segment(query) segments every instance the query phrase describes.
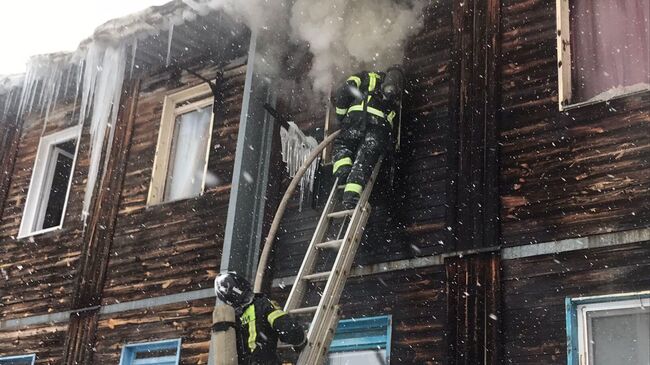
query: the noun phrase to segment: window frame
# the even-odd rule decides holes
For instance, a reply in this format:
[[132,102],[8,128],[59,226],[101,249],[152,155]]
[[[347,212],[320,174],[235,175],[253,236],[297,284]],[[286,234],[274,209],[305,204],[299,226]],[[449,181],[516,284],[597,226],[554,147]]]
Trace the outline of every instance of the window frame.
[[[386,364],[390,364],[392,332],[392,315],[383,315],[381,316],[354,318],[339,321],[334,337],[328,351],[330,353],[350,352],[368,350],[376,350],[379,343],[386,347],[378,347],[386,350]],[[380,338],[385,336],[363,336],[355,337],[354,341],[337,340],[335,336],[343,331],[348,332],[358,332],[362,334],[364,331],[370,331],[382,327],[386,327],[386,333],[384,341]]]
[[[161,204],[182,200],[191,199],[192,197],[175,200],[165,200],[165,186],[166,186],[176,121],[176,117],[213,104],[214,98],[210,87],[206,82],[175,93],[164,96],[163,108],[152,172],[152,176],[147,199],[147,206],[151,206]],[[201,186],[201,192],[198,196],[202,195],[205,191],[205,185],[212,141],[212,136],[214,125],[214,112],[211,110],[211,119],[209,125],[208,145],[206,149],[206,159]],[[177,105],[189,100],[200,98],[201,99],[187,105],[179,106]]]
[[610,310],[627,309],[638,308],[639,304],[650,307],[650,291],[644,291],[644,292],[616,294],[573,298],[569,297],[565,298],[566,322],[567,348],[567,365],[588,365],[592,346],[589,343],[589,330],[587,315],[592,312]]
[[[54,133],[41,137],[39,143],[34,164],[31,175],[28,193],[27,193],[19,230],[18,239],[34,236],[61,229],[64,224],[67,207],[79,150],[82,128],[80,124]],[[41,209],[45,183],[52,178],[52,174],[56,167],[47,164],[51,159],[51,152],[56,145],[67,142],[72,140],[76,140],[75,151],[72,162],[72,166],[64,203],[60,225],[44,229],[33,230],[34,224],[42,218],[42,213]]]
[[17,355],[4,357],[0,357],[0,361],[13,360],[30,360],[31,358],[31,364],[33,365],[35,362],[36,356],[35,354],[31,354],[29,355]]
[[570,0],[556,0],[556,16],[557,30],[556,34],[557,50],[558,82],[558,105],[560,111],[566,111],[584,106],[596,104],[640,94],[649,93],[650,89],[644,90],[634,91],[613,97],[608,100],[596,100],[577,102],[572,102],[572,63],[571,40],[570,15]]
[[[163,340],[148,342],[134,343],[124,344],[120,357],[120,365],[135,365],[144,364],[147,362],[141,362],[138,364],[134,364],[133,355],[137,353],[137,352],[146,351],[168,349],[176,348],[175,360],[176,365],[180,364],[181,344],[181,338],[176,339]],[[160,361],[160,358],[152,358],[157,359]],[[174,356],[169,356],[170,358]]]

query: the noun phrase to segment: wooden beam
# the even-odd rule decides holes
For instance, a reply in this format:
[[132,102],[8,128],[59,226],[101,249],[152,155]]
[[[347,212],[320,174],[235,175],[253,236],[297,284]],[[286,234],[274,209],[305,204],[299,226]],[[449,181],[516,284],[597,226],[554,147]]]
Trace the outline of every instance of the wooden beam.
[[447,226],[452,228],[452,234],[456,241],[458,250],[491,246],[497,243],[499,205],[498,182],[497,117],[499,108],[498,75],[498,59],[500,52],[500,29],[501,5],[499,0],[480,1],[476,0],[469,0],[462,2],[455,2],[452,12],[454,35],[452,50],[450,100],[451,137],[448,148],[450,178],[447,187],[450,204],[446,219]]
[[[129,86],[124,86],[124,91],[117,122],[115,126],[116,130],[113,137],[112,147],[103,177],[99,184],[98,194],[95,198],[91,216],[83,238],[83,245],[72,301],[73,309],[78,309],[100,305],[104,286],[116,220],[125,172],[128,153],[134,128],[134,124],[140,86],[138,79]],[[95,338],[95,332],[99,315],[99,309],[77,313],[72,312],[64,353],[64,365],[71,365],[91,363]]]
[[447,276],[447,286],[448,354],[447,363],[451,365],[499,365],[500,345],[500,259],[498,253],[483,253],[475,255],[449,258],[445,260]]
[[570,15],[569,0],[556,0],[557,33],[558,77],[558,99],[560,112],[571,103],[572,91],[571,51],[570,42]]

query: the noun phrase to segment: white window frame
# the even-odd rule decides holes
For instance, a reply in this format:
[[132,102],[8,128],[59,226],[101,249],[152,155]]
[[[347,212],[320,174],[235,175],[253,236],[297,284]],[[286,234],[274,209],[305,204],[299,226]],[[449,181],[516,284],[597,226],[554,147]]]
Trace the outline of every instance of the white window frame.
[[[152,177],[148,194],[147,205],[153,205],[171,202],[164,200],[165,184],[166,186],[169,166],[169,161],[173,144],[174,130],[177,116],[203,108],[212,105],[214,100],[210,87],[206,82],[202,84],[165,96],[160,127],[152,172]],[[201,196],[204,192],[209,158],[209,153],[211,148],[213,127],[214,123],[214,113],[211,113],[211,119],[209,127],[208,145],[205,152],[206,156],[201,187]],[[188,100],[198,98],[202,98],[190,104],[181,106],[177,105]]]
[[[123,346],[120,359],[120,365],[137,365],[156,364],[150,359],[145,359],[137,360],[133,359],[133,355],[138,352],[150,350],[154,351],[164,349],[176,349],[176,355],[171,355],[163,359],[165,361],[171,361],[178,365],[180,363],[181,339],[165,340],[150,342],[126,344]],[[153,358],[154,359],[160,361],[162,360],[159,358]]]
[[637,293],[627,293],[589,297],[571,298],[566,298],[566,313],[568,345],[567,360],[567,365],[592,365],[593,345],[589,340],[591,337],[591,327],[589,324],[588,316],[591,312],[593,318],[595,312],[602,312],[610,310],[614,310],[635,309],[641,307],[646,307],[650,311],[650,292],[641,292]]
[[30,360],[31,358],[31,364],[33,365],[35,361],[36,355],[34,354],[30,354],[32,355],[21,355],[4,357],[0,357],[0,361],[20,360]]
[[[18,238],[22,238],[41,234],[57,230],[62,228],[64,223],[67,206],[79,149],[82,127],[78,125],[43,137],[40,139],[25,205],[21,222]],[[43,200],[43,194],[47,194],[49,199],[49,191],[44,191],[44,188],[48,182],[51,183],[53,173],[56,166],[48,166],[48,162],[52,160],[50,152],[57,153],[61,153],[65,151],[55,151],[52,147],[71,140],[76,140],[74,153],[70,175],[63,208],[61,221],[59,225],[57,226],[39,230],[32,230],[35,224],[44,220],[44,211],[41,207]]]
[[[559,110],[562,111],[603,102],[602,100],[576,102],[572,102],[572,63],[571,40],[570,17],[570,0],[556,0],[556,15],[557,29],[556,36],[557,40],[558,78],[558,98]],[[613,97],[612,100],[650,91],[650,90],[643,90],[639,91],[635,91]]]

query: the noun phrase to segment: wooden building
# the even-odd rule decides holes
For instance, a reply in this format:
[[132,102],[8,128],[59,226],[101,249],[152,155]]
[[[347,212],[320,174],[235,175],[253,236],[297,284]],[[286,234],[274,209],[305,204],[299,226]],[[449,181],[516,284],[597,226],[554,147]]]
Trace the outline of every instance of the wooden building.
[[[421,32],[409,39],[403,62],[408,80],[402,115],[402,148],[394,156],[395,174],[383,173],[371,202],[374,209],[341,302],[345,320],[339,329],[359,342],[354,346],[334,340],[335,359],[397,364],[640,364],[649,362],[650,317],[644,307],[650,304],[650,121],[649,1],[625,0],[626,6],[612,7],[610,0],[430,0]],[[81,98],[72,81],[52,90],[56,103],[34,106],[29,114],[18,100],[22,90],[0,92],[0,185],[0,364],[130,364],[142,357],[158,356],[161,364],[207,364],[214,295],[211,282],[221,268],[253,272],[264,233],[288,182],[280,157],[279,127],[261,106],[269,99],[307,134],[316,135],[324,128],[325,105],[304,103],[299,89],[274,95],[262,68],[254,67],[260,56],[259,36],[222,12],[198,13],[177,23],[163,21],[189,10],[178,0],[133,19],[115,20],[123,29],[160,29],[136,34],[120,33],[126,48],[123,84],[112,108],[116,119],[99,143],[99,163],[92,160],[95,144],[92,116],[83,119]],[[319,215],[317,199],[301,202],[296,197],[285,216],[276,242],[267,288],[280,302],[287,296]],[[605,41],[591,39],[581,30],[588,25],[602,34],[621,34]],[[201,172],[182,182],[170,178],[189,167]],[[92,167],[99,168],[90,199],[86,198]],[[85,47],[92,50],[110,27],[103,27]],[[596,72],[585,57],[608,58]],[[62,79],[74,79],[79,70],[74,66],[63,71]],[[184,119],[195,121],[198,129],[179,130]],[[326,190],[327,165],[323,167],[318,189]],[[631,28],[640,41],[625,44]],[[33,87],[47,98],[46,82]],[[635,14],[627,33],[617,31]],[[627,75],[629,67],[646,71]],[[305,78],[300,69],[292,77]]]

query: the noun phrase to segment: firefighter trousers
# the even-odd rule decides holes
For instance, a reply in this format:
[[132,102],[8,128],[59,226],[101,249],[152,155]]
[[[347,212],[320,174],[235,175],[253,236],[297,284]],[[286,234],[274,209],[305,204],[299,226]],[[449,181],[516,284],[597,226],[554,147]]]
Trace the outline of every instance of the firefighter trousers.
[[360,194],[369,178],[374,167],[383,153],[387,150],[390,142],[391,126],[386,120],[369,115],[364,118],[362,113],[355,113],[346,117],[342,124],[342,131],[333,144],[334,173],[339,169],[351,169],[346,181],[345,192],[354,192]]

